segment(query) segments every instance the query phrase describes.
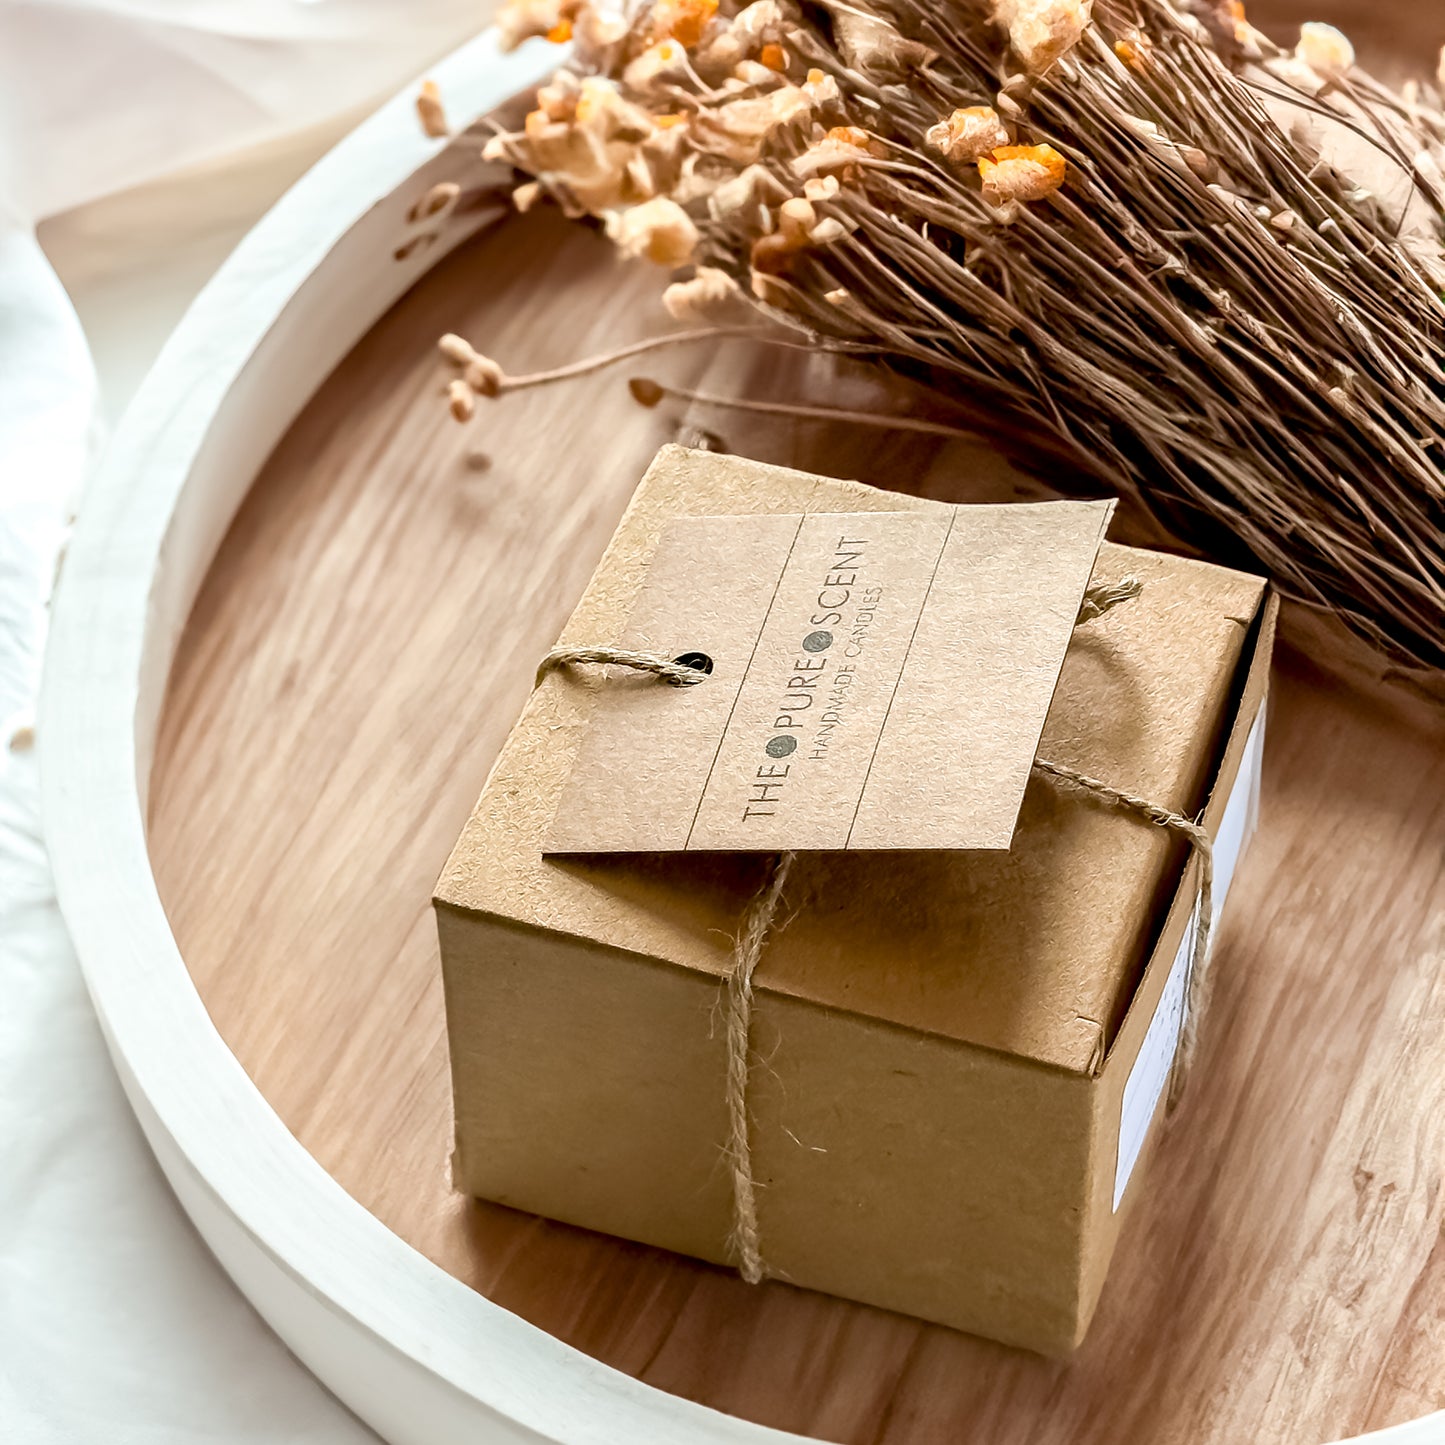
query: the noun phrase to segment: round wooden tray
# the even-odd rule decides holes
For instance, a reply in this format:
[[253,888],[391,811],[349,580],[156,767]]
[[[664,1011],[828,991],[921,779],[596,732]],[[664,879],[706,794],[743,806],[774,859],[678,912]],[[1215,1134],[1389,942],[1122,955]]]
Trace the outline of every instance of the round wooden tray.
[[[487,405],[469,430],[445,419],[433,338],[455,328],[520,370],[661,330],[657,275],[620,266],[598,238],[548,212],[502,222],[479,200],[437,228],[407,222],[408,208],[438,178],[485,182],[473,142],[422,142],[403,95],[323,163],[261,225],[195,306],[136,402],[92,495],[65,569],[41,722],[49,826],[60,894],[124,1083],[177,1193],[230,1273],[300,1356],[388,1440],[763,1441],[786,1431],[847,1442],[1323,1441],[1392,1425],[1391,1439],[1441,1439],[1445,1398],[1445,1249],[1440,1248],[1445,1117],[1445,954],[1441,938],[1443,732],[1388,691],[1345,691],[1288,651],[1276,672],[1261,829],[1226,918],[1201,1080],[1169,1133],[1124,1237],[1092,1336],[1072,1361],[1052,1362],[774,1282],[755,1289],[718,1269],[458,1197],[449,1185],[450,1090],[429,890],[545,652],[577,597],[650,454],[682,424],[708,427],[734,451],[964,500],[1036,490],[979,449],[632,406],[617,372]],[[801,392],[816,358],[779,363],[737,345],[645,367],[716,391]],[[536,77],[536,55],[502,61],[484,36],[439,69],[454,116],[486,112]]]

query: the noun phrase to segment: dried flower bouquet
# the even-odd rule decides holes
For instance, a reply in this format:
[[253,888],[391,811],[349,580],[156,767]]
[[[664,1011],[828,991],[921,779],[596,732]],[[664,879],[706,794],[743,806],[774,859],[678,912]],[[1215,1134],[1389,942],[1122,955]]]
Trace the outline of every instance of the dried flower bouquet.
[[[623,254],[690,271],[665,289],[668,311],[693,325],[735,325],[761,312],[807,342],[863,352],[937,390],[1012,455],[1062,488],[1102,486],[1138,499],[1172,536],[1220,560],[1257,559],[1289,596],[1333,614],[1406,666],[1445,668],[1445,258],[1445,119],[1435,85],[1393,93],[1358,67],[1346,37],[1327,25],[1306,25],[1294,51],[1282,51],[1250,25],[1238,0],[769,0],[737,8],[711,0],[512,0],[500,22],[509,44],[542,34],[573,49],[518,133],[497,135],[487,149],[529,175],[514,197],[523,209],[545,194],[572,215],[598,217]],[[495,394],[501,371],[452,337],[455,411],[469,415],[472,393]]]

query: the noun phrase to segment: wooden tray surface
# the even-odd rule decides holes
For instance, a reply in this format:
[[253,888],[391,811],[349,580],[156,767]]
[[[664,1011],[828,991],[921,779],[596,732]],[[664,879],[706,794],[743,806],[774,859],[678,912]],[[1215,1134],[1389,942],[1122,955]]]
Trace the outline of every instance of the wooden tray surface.
[[[1296,653],[1280,656],[1266,757],[1263,825],[1232,896],[1216,960],[1218,984],[1195,1088],[1168,1133],[1128,1226],[1090,1339],[1071,1362],[1053,1362],[775,1282],[752,1289],[726,1271],[460,1197],[449,1186],[450,1086],[430,889],[530,684],[654,449],[677,434],[678,410],[633,407],[617,371],[487,404],[467,430],[444,417],[433,338],[455,328],[519,371],[661,330],[656,275],[618,265],[598,238],[545,213],[509,221],[444,262],[375,327],[308,405],[257,481],[210,572],[178,654],[152,778],[150,845],[163,900],[198,989],[221,1034],[288,1128],[352,1195],[418,1250],[459,1278],[576,1347],[653,1385],[749,1419],[841,1442],[910,1442],[1320,1442],[1417,1417],[1445,1403],[1445,1262],[1440,1181],[1445,1138],[1445,731],[1394,692],[1345,690]],[[995,499],[1037,491],[975,448],[712,413],[694,417],[746,455],[964,500]],[[711,388],[816,395],[820,358],[759,356],[737,344],[633,365]]]

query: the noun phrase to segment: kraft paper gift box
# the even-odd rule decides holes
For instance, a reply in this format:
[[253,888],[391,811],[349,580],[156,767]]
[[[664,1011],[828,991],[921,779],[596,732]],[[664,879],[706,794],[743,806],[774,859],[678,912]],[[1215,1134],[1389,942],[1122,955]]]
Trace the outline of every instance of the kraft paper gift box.
[[[1051,1354],[1072,1350],[1087,1331],[1128,1206],[1147,1189],[1147,1155],[1158,1132],[1183,1009],[1198,867],[1177,837],[1033,776],[1008,850],[800,853],[788,886],[786,925],[770,935],[756,975],[747,1105],[762,1257],[769,1272],[791,1282]],[[556,675],[532,694],[441,877],[436,896],[455,1100],[455,1185],[476,1196],[723,1264],[734,1261],[720,994],[740,920],[767,876],[768,858],[748,853],[545,856],[546,841],[599,688]],[[1219,567],[1103,543],[1092,580],[1142,579],[1142,594],[1072,636],[1038,753],[1203,822],[1215,839],[1215,916],[1254,821],[1274,604],[1261,580]],[[940,504],[733,458],[666,447],[652,465],[561,639],[566,646],[620,641],[661,534],[677,516],[925,511]],[[649,785],[645,756],[635,762],[638,791]]]

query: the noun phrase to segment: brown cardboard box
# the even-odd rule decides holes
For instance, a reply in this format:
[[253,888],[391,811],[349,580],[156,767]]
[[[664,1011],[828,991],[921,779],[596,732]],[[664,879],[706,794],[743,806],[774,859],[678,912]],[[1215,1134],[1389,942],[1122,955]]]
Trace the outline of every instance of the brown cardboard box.
[[[1052,1354],[1080,1342],[1100,1292],[1135,1162],[1156,1115],[1175,1040],[1196,884],[1194,866],[1170,835],[1034,778],[1010,851],[803,854],[794,871],[788,924],[771,937],[757,975],[749,1106],[763,1255],[771,1272],[791,1281]],[[531,697],[440,880],[436,897],[454,1081],[457,1187],[481,1197],[723,1263],[731,1222],[718,990],[738,923],[767,866],[755,855],[679,854],[544,858],[541,849],[594,699],[596,682],[556,676]],[[1251,825],[1274,608],[1259,578],[1105,543],[1093,579],[1143,578],[1143,595],[1074,635],[1038,752],[1187,814],[1201,807],[1217,839],[1218,904]],[[654,462],[561,640],[569,647],[619,641],[661,529],[672,516],[814,511],[899,511],[937,504],[737,459],[667,447]]]

